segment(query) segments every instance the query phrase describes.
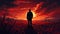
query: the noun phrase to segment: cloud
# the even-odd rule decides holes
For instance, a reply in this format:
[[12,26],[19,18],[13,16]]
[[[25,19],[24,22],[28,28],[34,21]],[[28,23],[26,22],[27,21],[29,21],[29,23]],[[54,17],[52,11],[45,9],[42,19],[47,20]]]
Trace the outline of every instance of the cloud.
[[[18,17],[17,18],[20,17],[18,18],[23,18],[24,17],[25,19],[25,15],[29,8],[31,8],[31,10],[33,10],[38,16],[45,15],[51,15],[51,17],[53,12],[55,16],[56,13],[54,13],[55,11],[54,12],[55,8],[57,10],[56,8],[60,7],[59,4],[60,6],[59,2],[60,4],[60,0],[0,0],[0,7],[5,8],[3,7],[8,7],[9,11],[8,9],[10,15],[14,16]],[[21,13],[21,17],[20,15]],[[16,7],[16,5],[17,5],[17,6]],[[12,14],[13,12],[13,15]]]

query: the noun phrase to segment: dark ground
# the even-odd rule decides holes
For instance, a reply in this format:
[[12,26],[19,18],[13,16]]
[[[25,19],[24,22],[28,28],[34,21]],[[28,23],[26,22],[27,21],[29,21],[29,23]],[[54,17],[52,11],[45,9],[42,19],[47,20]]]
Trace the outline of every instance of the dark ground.
[[[2,21],[2,18],[0,18],[0,34],[25,34],[25,30],[27,29],[27,21],[25,20],[17,20],[6,18],[5,21]],[[60,21],[55,22],[57,21],[35,21],[37,20],[33,21],[33,29],[39,34],[60,34]]]

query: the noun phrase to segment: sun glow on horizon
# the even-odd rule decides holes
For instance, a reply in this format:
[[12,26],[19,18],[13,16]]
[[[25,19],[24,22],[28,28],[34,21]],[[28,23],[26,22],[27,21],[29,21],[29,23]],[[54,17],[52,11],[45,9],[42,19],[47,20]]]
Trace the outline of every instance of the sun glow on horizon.
[[[8,17],[11,18],[18,20],[27,20],[27,13],[28,11],[24,12],[22,13],[24,14],[19,15],[21,14],[19,14],[14,17]],[[40,16],[33,11],[32,10],[33,15],[33,19],[31,20],[43,20],[47,17],[44,15],[40,15]]]

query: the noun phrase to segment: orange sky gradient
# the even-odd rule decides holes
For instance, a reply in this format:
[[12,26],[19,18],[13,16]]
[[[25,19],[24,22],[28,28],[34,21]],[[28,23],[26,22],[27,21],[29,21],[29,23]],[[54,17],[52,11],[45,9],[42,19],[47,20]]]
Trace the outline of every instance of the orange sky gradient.
[[[47,7],[41,7],[46,3],[44,2],[35,3],[37,2],[32,3],[34,2],[31,1],[21,0],[17,0],[14,2],[13,3],[17,5],[17,7],[11,8],[6,9],[8,10],[8,12],[7,17],[10,18],[12,18],[18,20],[27,20],[26,17],[28,16],[26,16],[29,9],[31,9],[31,10],[33,14],[33,20],[44,20],[48,17],[49,18],[53,18],[52,15],[54,15],[56,13],[57,9],[54,9],[48,10],[49,7],[51,7],[52,7],[56,5],[55,3],[53,4],[51,4],[51,6],[50,5]],[[51,12],[48,13],[46,12],[47,10]],[[58,12],[60,13],[59,10]],[[60,9],[59,7],[58,9]],[[58,13],[57,12],[57,14],[58,14]]]

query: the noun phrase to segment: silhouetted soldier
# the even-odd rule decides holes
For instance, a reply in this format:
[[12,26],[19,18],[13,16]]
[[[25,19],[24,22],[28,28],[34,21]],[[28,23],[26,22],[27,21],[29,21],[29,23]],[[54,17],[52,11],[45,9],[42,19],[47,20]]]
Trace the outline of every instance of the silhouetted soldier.
[[25,34],[37,34],[37,32],[35,32],[34,28],[33,30],[32,22],[33,14],[29,8],[29,12],[27,14],[28,26],[26,30],[25,29]]
[[31,27],[32,23],[33,13],[32,13],[30,9],[29,8],[29,12],[27,14],[28,25],[30,25]]

